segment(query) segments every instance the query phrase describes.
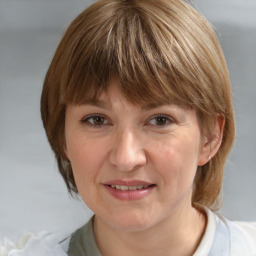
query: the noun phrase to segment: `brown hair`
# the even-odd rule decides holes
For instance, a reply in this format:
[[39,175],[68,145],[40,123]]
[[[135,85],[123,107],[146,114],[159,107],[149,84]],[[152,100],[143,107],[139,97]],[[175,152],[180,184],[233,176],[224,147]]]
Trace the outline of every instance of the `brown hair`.
[[74,179],[71,166],[67,163],[64,151],[65,143],[64,129],[65,119],[65,109],[68,104],[81,104],[87,100],[97,99],[100,93],[108,89],[110,79],[114,78],[118,80],[120,89],[126,98],[134,104],[153,103],[173,103],[196,109],[200,127],[203,133],[210,133],[213,118],[218,114],[225,115],[225,125],[222,143],[218,152],[206,165],[198,168],[194,183],[193,203],[217,209],[219,197],[222,185],[224,165],[234,139],[234,121],[229,76],[224,57],[217,38],[210,24],[187,2],[180,0],[101,0],[92,5],[80,14],[71,24],[64,35],[57,49],[45,78],[41,101],[41,113],[46,133],[57,160],[59,169],[65,181],[70,192],[78,193]]

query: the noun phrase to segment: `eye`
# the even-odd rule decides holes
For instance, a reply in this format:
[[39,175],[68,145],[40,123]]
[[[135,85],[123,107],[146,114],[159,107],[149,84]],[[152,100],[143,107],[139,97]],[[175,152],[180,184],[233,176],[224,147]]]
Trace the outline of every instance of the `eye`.
[[170,124],[174,121],[169,117],[164,115],[157,115],[150,119],[148,123],[151,125],[158,126],[165,126]]
[[103,116],[99,115],[93,115],[86,117],[81,120],[81,121],[83,124],[87,124],[91,126],[97,127],[97,126],[99,127],[103,125],[107,125],[108,123],[107,119]]

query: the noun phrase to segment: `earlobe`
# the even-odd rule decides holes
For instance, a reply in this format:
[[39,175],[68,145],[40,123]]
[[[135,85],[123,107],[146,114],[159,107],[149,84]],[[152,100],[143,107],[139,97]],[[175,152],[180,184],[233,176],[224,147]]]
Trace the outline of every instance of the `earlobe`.
[[223,132],[225,124],[225,119],[224,115],[220,114],[218,114],[213,123],[213,129],[210,135],[208,136],[204,136],[202,140],[202,142],[200,154],[198,160],[198,166],[202,166],[209,162],[214,156],[218,151],[221,145],[223,136]]

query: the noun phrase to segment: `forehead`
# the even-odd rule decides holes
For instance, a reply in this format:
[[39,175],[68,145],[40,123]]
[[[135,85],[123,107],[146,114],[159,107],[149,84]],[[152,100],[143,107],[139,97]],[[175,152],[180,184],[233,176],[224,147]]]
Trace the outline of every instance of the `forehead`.
[[[144,109],[150,109],[165,105],[176,105],[185,108],[191,108],[191,104],[183,92],[176,91],[175,86],[172,82],[164,84],[159,84],[157,81],[143,82],[123,80],[119,76],[115,75],[104,81],[86,81],[86,83],[71,84],[71,86],[63,90],[64,95],[63,100],[64,105],[82,105],[87,104],[101,106],[109,109],[117,99],[121,99],[134,106],[138,106]],[[178,86],[182,88],[186,86]]]
[[141,102],[133,102],[133,99],[128,98],[121,90],[120,87],[116,81],[112,81],[106,91],[101,92],[97,98],[93,99],[86,100],[84,103],[86,105],[91,105],[111,110],[118,102],[118,106],[126,104],[141,108],[141,109],[146,110],[155,108],[160,107],[164,105],[174,105],[174,102],[167,102],[162,100],[160,101],[154,101],[156,100],[151,101],[147,101],[145,102],[142,98]]
[[188,107],[181,106],[181,105],[171,101],[167,102],[162,100],[160,101],[149,101],[133,102],[133,100],[128,98],[121,90],[117,82],[116,81],[112,81],[112,82],[108,88],[108,90],[101,93],[99,95],[97,98],[93,99],[86,100],[83,104],[86,105],[96,106],[97,107],[109,110],[112,110],[116,106],[121,107],[125,105],[130,105],[130,106],[139,108],[143,110],[150,110],[156,108],[157,108],[168,105],[171,106],[178,106],[183,108],[184,109],[188,109]]

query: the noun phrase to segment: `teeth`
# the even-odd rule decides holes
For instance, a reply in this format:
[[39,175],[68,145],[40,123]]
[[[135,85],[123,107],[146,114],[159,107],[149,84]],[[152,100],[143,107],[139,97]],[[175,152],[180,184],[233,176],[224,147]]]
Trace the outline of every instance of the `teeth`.
[[151,185],[144,185],[132,186],[116,185],[110,185],[111,187],[112,188],[124,191],[132,190],[130,191],[138,190],[146,188],[147,188]]

